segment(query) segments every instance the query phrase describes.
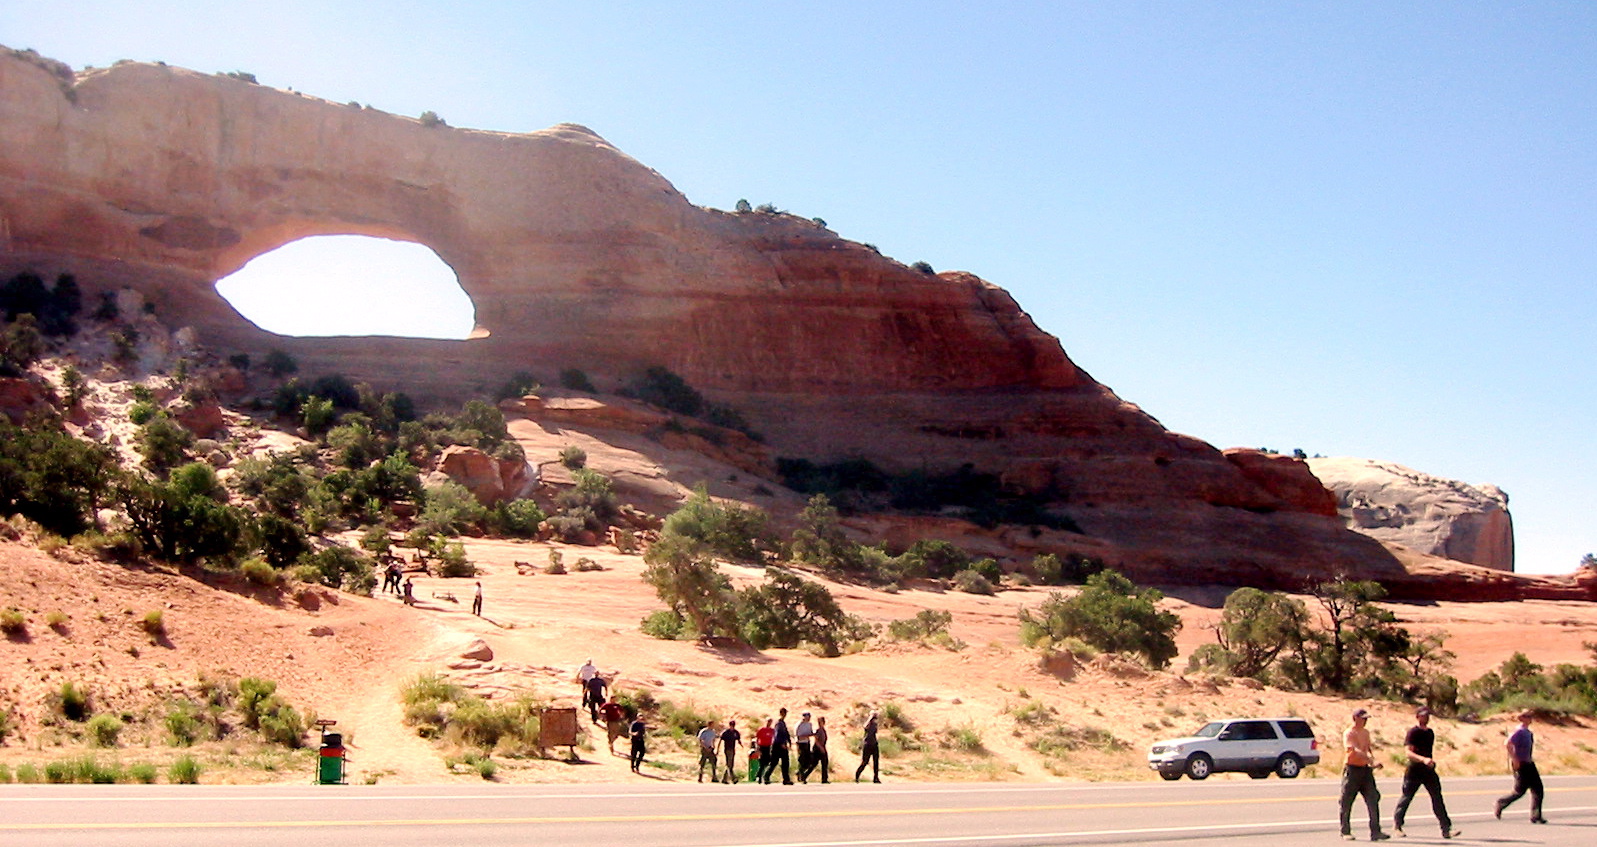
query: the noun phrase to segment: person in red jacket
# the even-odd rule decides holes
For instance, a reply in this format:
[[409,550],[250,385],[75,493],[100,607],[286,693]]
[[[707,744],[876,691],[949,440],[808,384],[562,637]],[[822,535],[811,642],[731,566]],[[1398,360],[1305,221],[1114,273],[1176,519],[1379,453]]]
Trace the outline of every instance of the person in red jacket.
[[755,732],[755,740],[761,767],[756,777],[756,781],[765,782],[765,769],[768,763],[772,761],[771,756],[771,747],[775,738],[775,732],[772,719],[767,718],[764,725]]

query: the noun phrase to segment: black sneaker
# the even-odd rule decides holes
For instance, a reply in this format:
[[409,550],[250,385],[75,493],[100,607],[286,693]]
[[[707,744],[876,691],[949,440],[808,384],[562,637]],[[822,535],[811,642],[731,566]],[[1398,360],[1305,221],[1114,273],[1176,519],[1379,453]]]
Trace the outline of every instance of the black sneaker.
[[1373,841],[1381,841],[1388,840],[1392,837],[1384,832],[1371,833],[1370,840]]
[[1546,818],[1539,816],[1530,819],[1533,824],[1545,824],[1548,822]]
[[1494,817],[1500,820],[1503,812],[1503,805],[1500,801],[1494,804]]
[[1459,836],[1462,834],[1460,830],[1450,828],[1442,831],[1441,836],[1444,839],[1451,839]]

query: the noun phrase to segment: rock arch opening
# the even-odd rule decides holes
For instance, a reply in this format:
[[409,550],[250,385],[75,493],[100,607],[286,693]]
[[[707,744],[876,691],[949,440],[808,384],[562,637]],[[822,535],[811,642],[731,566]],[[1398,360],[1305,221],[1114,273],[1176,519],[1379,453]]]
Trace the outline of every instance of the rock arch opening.
[[259,255],[216,283],[216,291],[244,317],[262,329],[281,335],[307,337],[350,336],[382,336],[462,340],[484,335],[475,328],[475,307],[452,268],[429,247],[415,242],[362,235],[314,235],[298,239]]

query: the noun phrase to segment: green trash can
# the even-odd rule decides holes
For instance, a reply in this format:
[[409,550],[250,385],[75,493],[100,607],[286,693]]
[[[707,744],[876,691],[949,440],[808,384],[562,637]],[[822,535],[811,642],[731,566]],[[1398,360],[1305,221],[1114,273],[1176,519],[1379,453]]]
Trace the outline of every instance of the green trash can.
[[318,761],[318,784],[344,784],[345,778],[346,751],[342,744],[341,733],[324,733]]

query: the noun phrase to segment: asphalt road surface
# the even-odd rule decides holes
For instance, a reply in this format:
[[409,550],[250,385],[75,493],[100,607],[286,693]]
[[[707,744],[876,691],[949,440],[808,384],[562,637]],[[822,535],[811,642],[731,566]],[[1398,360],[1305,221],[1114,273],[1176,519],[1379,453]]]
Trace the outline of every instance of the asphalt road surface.
[[[98,786],[0,785],[0,844],[32,845],[429,845],[623,845],[629,847],[891,847],[897,845],[1012,847],[1051,845],[1200,842],[1218,845],[1338,844],[1335,780],[1225,780],[1096,784],[854,784],[767,786],[663,783],[563,786]],[[1527,798],[1494,821],[1492,802],[1510,786],[1508,776],[1445,779],[1449,810],[1464,835],[1454,843],[1583,846],[1597,845],[1597,777],[1547,777],[1546,825],[1531,825]],[[1406,844],[1442,843],[1423,791],[1410,811]],[[1391,778],[1381,780],[1383,826],[1388,828],[1399,785]],[[1360,802],[1354,810],[1354,832],[1362,842],[1369,832]]]

